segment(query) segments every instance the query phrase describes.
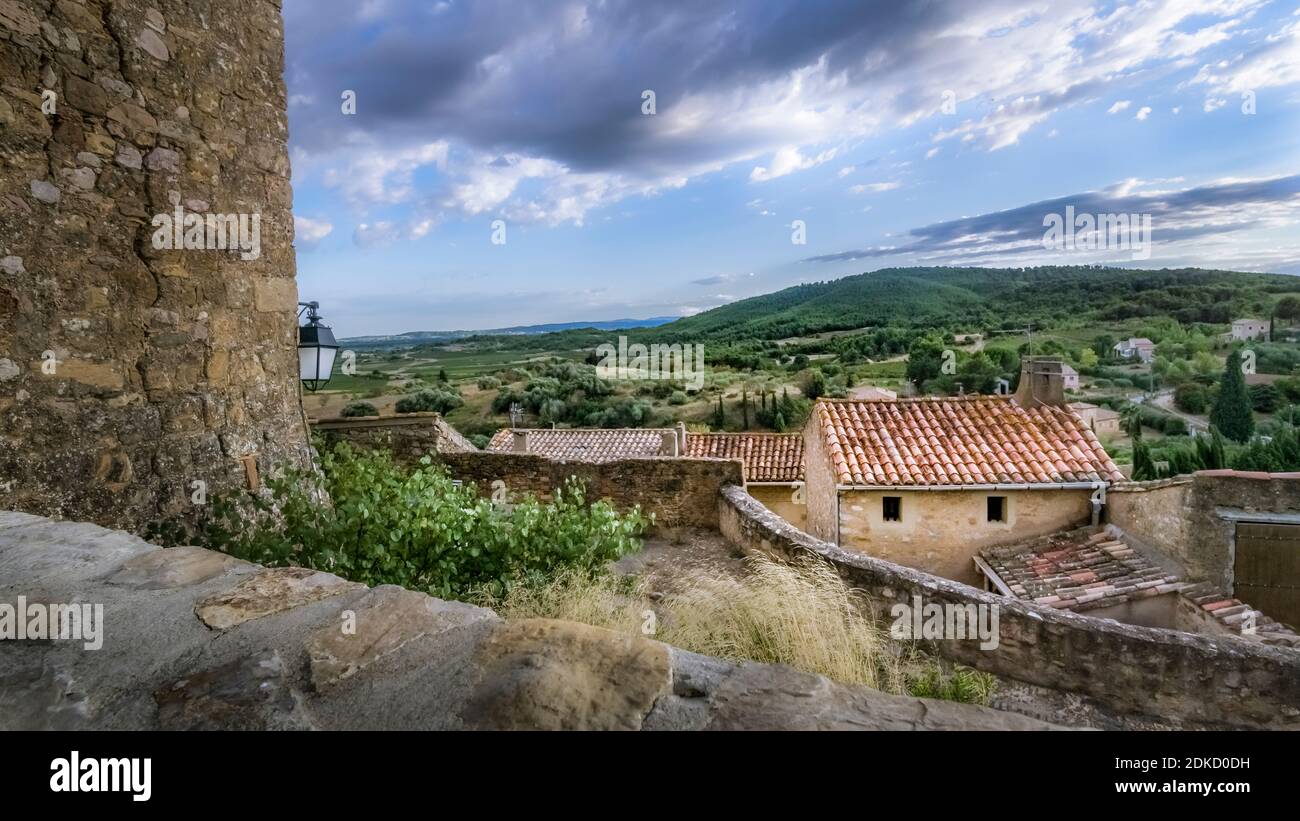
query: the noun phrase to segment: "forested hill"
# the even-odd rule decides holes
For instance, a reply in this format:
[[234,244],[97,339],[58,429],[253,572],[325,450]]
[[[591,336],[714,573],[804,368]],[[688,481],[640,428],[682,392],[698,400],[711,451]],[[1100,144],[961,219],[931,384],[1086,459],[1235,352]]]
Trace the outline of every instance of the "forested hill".
[[874,326],[962,329],[1013,327],[1032,322],[1039,328],[1078,319],[1114,320],[1150,316],[1170,316],[1182,322],[1227,322],[1240,316],[1268,313],[1280,293],[1300,292],[1300,277],[1197,269],[1142,270],[1086,267],[992,268],[893,268],[820,283],[801,285],[735,302],[634,335],[639,339],[724,342],[780,338]]

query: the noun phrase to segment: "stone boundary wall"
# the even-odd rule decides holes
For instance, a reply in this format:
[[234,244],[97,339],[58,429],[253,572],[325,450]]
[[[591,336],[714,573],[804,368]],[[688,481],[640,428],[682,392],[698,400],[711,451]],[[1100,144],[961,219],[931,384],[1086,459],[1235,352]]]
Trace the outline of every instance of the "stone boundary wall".
[[[269,569],[197,547],[158,548],[128,534],[88,525],[0,511],[0,602],[97,603],[102,606],[101,647],[90,651],[81,641],[0,641],[0,730],[376,730],[545,729],[590,730],[1040,730],[1060,728],[1020,715],[979,706],[884,694],[776,665],[730,662],[694,654],[642,637],[569,622],[540,619],[503,621],[493,611],[391,586],[369,588],[326,573],[291,567]],[[355,630],[340,627],[350,617]]]
[[978,640],[942,640],[925,642],[933,653],[971,667],[1028,684],[1085,695],[1115,713],[1151,716],[1186,727],[1241,727],[1300,730],[1300,650],[1270,647],[1247,641],[1120,624],[1014,600],[837,547],[797,530],[767,510],[738,486],[724,487],[719,504],[720,532],[744,551],[789,558],[812,553],[830,561],[849,584],[863,591],[878,619],[891,624],[890,608],[920,595],[924,604],[997,606],[1000,614],[1000,645],[995,649],[981,651]]
[[478,452],[472,443],[437,413],[419,412],[393,416],[339,417],[310,420],[310,431],[321,434],[327,444],[337,441],[346,441],[359,448],[388,450],[399,464],[413,464],[425,455],[434,456],[442,452]]
[[655,513],[655,528],[696,527],[716,530],[718,526],[717,499],[722,487],[743,483],[743,466],[740,460],[668,457],[644,457],[598,463],[553,461],[535,454],[476,452],[467,453],[439,453],[437,458],[455,478],[474,483],[482,494],[491,494],[497,481],[503,482],[510,499],[529,493],[545,500],[571,476],[585,482],[590,499],[606,498],[621,510],[638,504],[643,512]]
[[1234,591],[1234,568],[1235,522],[1220,515],[1222,510],[1244,513],[1300,514],[1300,473],[1276,474],[1227,470],[1215,470],[1149,482],[1133,482],[1114,485],[1107,492],[1106,519],[1144,552],[1158,554],[1176,563],[1190,580],[1204,580],[1226,591]]

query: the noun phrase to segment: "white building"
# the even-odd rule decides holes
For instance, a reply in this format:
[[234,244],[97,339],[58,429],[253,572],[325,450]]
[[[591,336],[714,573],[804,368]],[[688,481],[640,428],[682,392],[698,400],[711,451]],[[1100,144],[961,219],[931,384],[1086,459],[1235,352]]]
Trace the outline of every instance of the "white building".
[[1252,318],[1241,318],[1233,321],[1231,335],[1233,340],[1248,340],[1265,339],[1269,336],[1270,328],[1270,321]]
[[1117,357],[1125,359],[1136,359],[1142,362],[1150,362],[1155,356],[1155,344],[1147,338],[1130,338],[1121,341],[1114,346],[1113,350]]

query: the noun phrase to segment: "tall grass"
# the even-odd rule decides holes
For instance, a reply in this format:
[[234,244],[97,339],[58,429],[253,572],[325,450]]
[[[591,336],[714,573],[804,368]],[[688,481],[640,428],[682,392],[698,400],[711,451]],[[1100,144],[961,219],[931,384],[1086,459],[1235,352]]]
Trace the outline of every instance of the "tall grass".
[[674,580],[675,591],[652,602],[645,581],[568,569],[548,580],[514,587],[503,597],[480,595],[478,601],[509,619],[540,617],[570,620],[651,637],[683,649],[733,661],[781,663],[842,682],[899,694],[904,693],[986,704],[992,688],[992,677],[964,669],[946,672],[907,643],[897,642],[871,618],[857,591],[848,587],[829,564],[816,558],[788,564],[757,557],[748,560],[749,572],[744,580],[718,577],[697,571]]

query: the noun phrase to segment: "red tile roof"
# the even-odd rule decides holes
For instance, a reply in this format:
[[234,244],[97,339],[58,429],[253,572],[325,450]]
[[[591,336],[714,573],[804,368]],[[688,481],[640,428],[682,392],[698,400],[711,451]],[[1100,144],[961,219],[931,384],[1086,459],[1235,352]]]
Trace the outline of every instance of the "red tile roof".
[[1105,531],[1091,534],[1075,531],[1049,537],[1031,544],[985,549],[979,553],[986,563],[1009,588],[1014,596],[1054,608],[1082,611],[1180,591],[1190,586],[1138,554],[1134,550]]
[[685,456],[692,457],[739,459],[745,464],[745,480],[753,482],[797,482],[803,480],[803,439],[801,434],[747,433],[687,433]]
[[[622,428],[618,429],[526,429],[527,445],[528,453],[559,461],[601,462],[619,459],[662,455],[664,433],[676,433],[669,429]],[[513,429],[499,429],[489,442],[486,450],[493,452],[513,452]]]
[[1095,435],[1073,410],[1050,405],[1025,410],[1009,396],[977,396],[952,398],[930,397],[889,401],[819,400],[814,408],[814,419],[821,429],[839,484],[851,485],[909,486],[1015,484],[1120,481],[1124,478]]

